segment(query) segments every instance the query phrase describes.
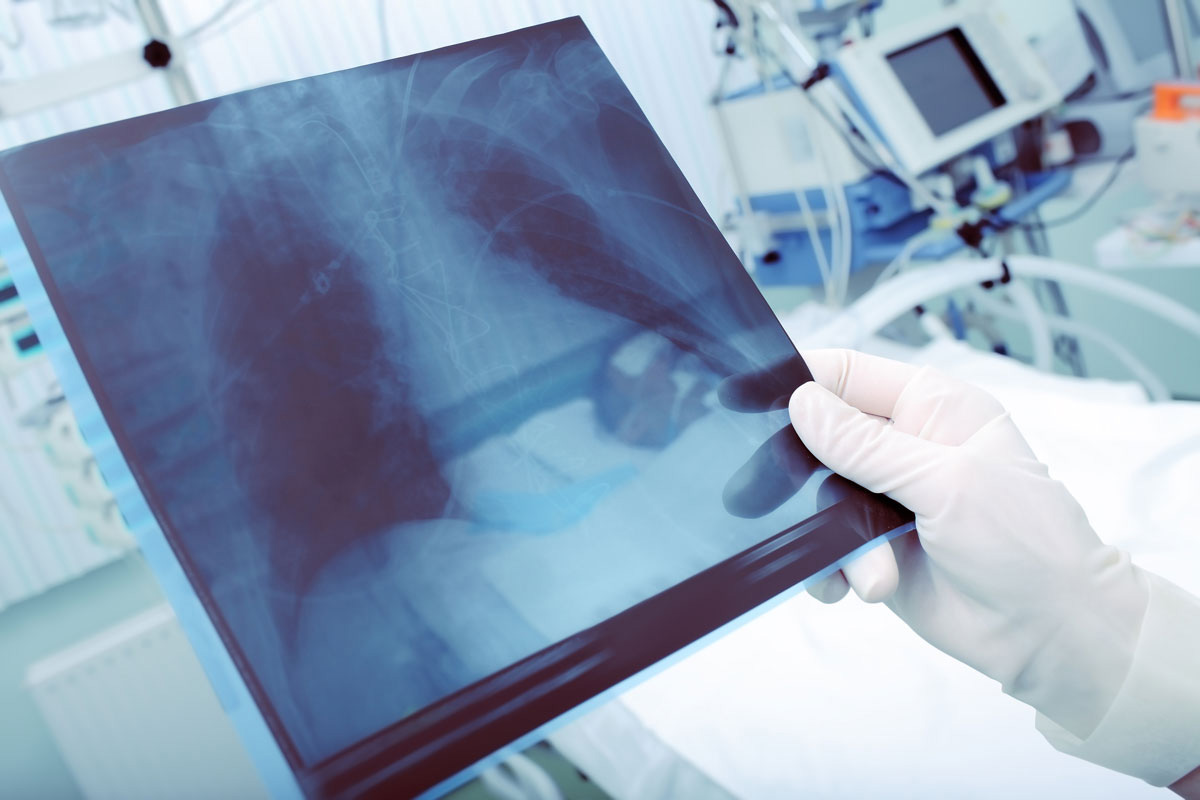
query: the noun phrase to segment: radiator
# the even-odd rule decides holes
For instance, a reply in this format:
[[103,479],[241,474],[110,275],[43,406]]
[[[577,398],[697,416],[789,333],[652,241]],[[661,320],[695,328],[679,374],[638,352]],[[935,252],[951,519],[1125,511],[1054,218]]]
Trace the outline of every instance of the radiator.
[[164,604],[29,666],[25,682],[54,736],[64,758],[85,797],[129,800],[169,798],[267,798],[267,793],[217,699],[170,608]]

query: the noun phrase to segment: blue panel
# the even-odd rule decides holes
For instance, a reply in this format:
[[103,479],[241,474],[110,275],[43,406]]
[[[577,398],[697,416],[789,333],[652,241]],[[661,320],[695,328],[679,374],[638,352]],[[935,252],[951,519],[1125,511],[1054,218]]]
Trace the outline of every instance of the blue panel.
[[[910,238],[928,229],[932,211],[912,212],[907,190],[897,186],[896,182],[880,175],[874,175],[846,188],[854,227],[852,269],[874,264],[886,264],[896,257]],[[759,262],[754,278],[762,286],[789,285],[815,285],[821,281],[815,254],[810,246],[808,234],[801,230],[775,232],[774,239],[780,258],[772,263]],[[1070,177],[1065,169],[1026,174],[1026,190],[994,213],[999,223],[1015,223],[1052,197],[1060,193],[1069,183]],[[917,250],[913,260],[929,260],[945,258],[963,249],[962,240],[948,231],[945,239],[933,241]],[[752,208],[773,213],[791,213],[799,208],[794,192],[751,198]],[[827,229],[821,232],[828,253],[831,245]]]
[[279,748],[258,751],[269,777],[284,758],[308,795],[411,794],[427,789],[911,521],[908,512],[829,473],[804,449],[786,421],[785,400],[809,371],[581,22],[574,19],[393,61],[257,90],[31,144],[0,156],[2,187],[35,267],[13,270],[43,340],[68,373],[64,383],[90,440],[111,443],[97,455],[130,524],[165,583],[227,706],[249,696],[263,717],[238,723],[251,739],[269,729]]

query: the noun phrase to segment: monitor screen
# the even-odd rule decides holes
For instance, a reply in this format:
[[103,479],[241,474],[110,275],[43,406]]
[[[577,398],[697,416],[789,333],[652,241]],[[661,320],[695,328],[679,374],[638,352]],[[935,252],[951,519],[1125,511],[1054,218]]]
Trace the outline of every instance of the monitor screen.
[[[1118,1],[1106,3],[1120,31],[1124,36],[1135,61],[1142,63],[1171,53],[1171,47],[1169,22],[1164,5],[1160,2],[1141,4]],[[1200,21],[1198,17],[1196,0],[1189,0],[1183,4],[1187,18],[1190,37],[1194,41],[1200,34]]]
[[1169,52],[1170,43],[1166,13],[1161,2],[1145,3],[1111,2],[1108,6],[1125,37],[1134,60],[1140,63]]
[[935,136],[940,136],[974,120],[1005,104],[1004,96],[960,28],[952,29],[888,54],[887,61],[907,93]]
[[806,452],[788,423],[786,400],[808,369],[583,23],[574,18],[410,57],[237,94],[27,145],[0,156],[0,184],[72,350],[141,493],[306,793],[407,795],[426,789],[826,568],[875,537],[912,527],[909,512],[832,474]]

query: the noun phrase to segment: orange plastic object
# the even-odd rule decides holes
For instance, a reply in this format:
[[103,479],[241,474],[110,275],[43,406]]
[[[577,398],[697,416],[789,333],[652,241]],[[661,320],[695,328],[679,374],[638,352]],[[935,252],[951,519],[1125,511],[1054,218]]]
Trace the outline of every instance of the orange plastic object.
[[1152,118],[1169,121],[1180,121],[1192,117],[1200,117],[1200,83],[1171,82],[1154,84],[1154,104],[1151,113]]

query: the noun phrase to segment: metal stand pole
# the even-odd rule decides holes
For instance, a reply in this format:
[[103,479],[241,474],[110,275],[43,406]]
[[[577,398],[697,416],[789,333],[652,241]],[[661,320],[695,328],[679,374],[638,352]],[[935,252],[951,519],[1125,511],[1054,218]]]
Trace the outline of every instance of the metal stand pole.
[[1190,48],[1190,27],[1187,11],[1184,7],[1184,0],[1163,0],[1167,18],[1172,48],[1178,77],[1184,80],[1193,81],[1197,79],[1196,70]]
[[[198,96],[182,62],[176,55],[163,70],[171,95],[179,106],[197,101]],[[138,0],[135,4],[139,15],[147,32],[154,39],[170,43],[171,34],[161,7],[159,0]]]

